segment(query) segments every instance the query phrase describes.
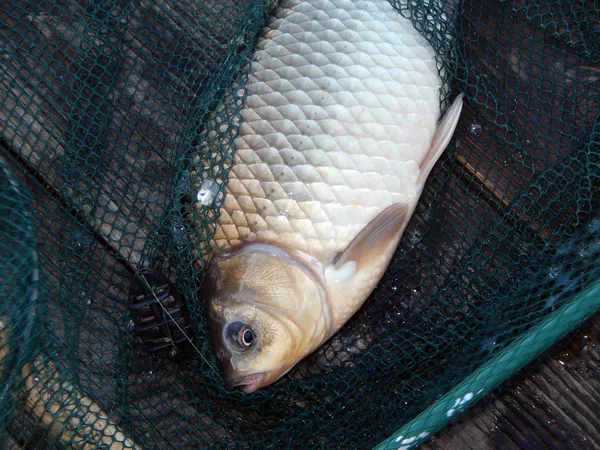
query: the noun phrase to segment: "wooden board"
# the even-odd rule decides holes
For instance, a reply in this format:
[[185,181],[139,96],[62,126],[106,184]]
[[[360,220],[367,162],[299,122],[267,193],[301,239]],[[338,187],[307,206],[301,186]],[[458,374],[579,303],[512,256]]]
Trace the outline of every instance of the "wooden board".
[[[589,199],[582,199],[583,193],[592,188],[581,174],[590,169],[586,146],[597,120],[600,94],[600,67],[576,52],[542,23],[528,17],[526,12],[527,2],[522,2],[517,12],[510,14],[500,0],[489,1],[469,0],[463,6],[462,24],[459,28],[460,59],[469,71],[469,76],[461,69],[457,77],[470,84],[466,93],[471,99],[464,109],[461,125],[456,132],[462,141],[456,159],[462,166],[468,181],[482,185],[492,203],[505,210],[516,219],[525,221],[546,239],[572,230],[578,223],[575,211],[591,207]],[[573,22],[570,29],[577,31],[577,23]],[[546,7],[550,8],[550,1],[541,1]],[[592,12],[591,1],[585,6]]]
[[570,335],[495,393],[485,399],[423,446],[423,450],[482,450],[576,449],[600,449],[600,314],[596,314],[576,332]]
[[[19,170],[18,162],[13,161],[8,164],[18,183],[31,193],[34,224],[38,237],[37,249],[43,285],[44,316],[40,318],[49,334],[44,344],[45,352],[54,354],[54,360],[48,366],[37,360],[33,371],[49,380],[45,385],[67,387],[69,393],[76,392],[77,396],[65,397],[57,387],[54,395],[61,395],[62,407],[57,407],[52,396],[45,389],[26,386],[25,391],[31,390],[50,406],[52,414],[28,404],[18,411],[7,428],[11,437],[25,449],[36,448],[78,448],[79,438],[87,432],[91,442],[98,442],[98,432],[74,423],[84,417],[89,421],[100,420],[96,427],[106,424],[126,430],[135,442],[143,448],[173,444],[178,440],[183,447],[190,442],[209,442],[227,436],[231,432],[222,428],[209,416],[197,398],[190,403],[189,380],[193,377],[203,378],[200,370],[188,369],[185,373],[178,365],[159,360],[145,350],[128,323],[127,301],[131,272],[126,261],[118,258],[114,250],[95,238],[92,230],[85,221],[80,220],[34,178]],[[62,428],[78,430],[78,436],[61,433]],[[83,414],[75,405],[84,401]],[[74,440],[71,446],[65,444],[71,436]],[[110,447],[119,450],[119,443]],[[187,427],[182,431],[183,422]]]
[[[469,75],[471,102],[465,107],[457,133],[461,142],[455,156],[461,167],[463,180],[482,193],[504,218],[526,226],[550,245],[564,233],[573,232],[583,218],[594,211],[594,198],[586,198],[586,192],[597,192],[599,186],[586,185],[590,178],[580,175],[592,170],[586,145],[597,119],[600,91],[600,66],[592,63],[565,43],[568,29],[550,24],[557,4],[546,1],[535,2],[541,15],[529,17],[526,10],[533,2],[518,2],[513,15],[498,16],[500,2],[466,1],[463,10],[464,53],[465,63],[475,75]],[[600,448],[600,355],[600,315],[596,315],[579,331],[564,340],[548,353],[423,446],[427,450],[450,450]],[[571,29],[575,40],[582,33],[571,16]],[[587,9],[592,11],[591,2],[587,2]]]
[[[227,87],[238,70],[228,50],[232,39],[239,39],[239,52],[250,44],[244,24],[251,0],[221,2],[211,10],[206,10],[200,2],[142,2],[131,9],[115,5],[103,15],[87,2],[29,2],[27,8],[1,8],[0,13],[0,45],[7,56],[0,59],[0,133],[15,157],[66,204],[80,212],[108,245],[134,268],[141,266],[146,245],[170,206],[177,174],[184,156],[191,149],[199,121],[209,108],[218,89]],[[229,11],[242,10],[236,16]],[[118,19],[105,20],[107,15]]]
[[11,436],[6,436],[4,442],[0,444],[0,449],[3,450],[22,450],[22,448],[18,444]]

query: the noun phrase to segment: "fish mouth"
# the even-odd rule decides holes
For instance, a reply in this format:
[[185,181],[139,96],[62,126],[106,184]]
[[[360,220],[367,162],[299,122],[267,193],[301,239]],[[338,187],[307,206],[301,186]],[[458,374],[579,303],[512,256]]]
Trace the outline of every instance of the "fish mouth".
[[267,375],[266,373],[258,373],[228,380],[227,384],[231,387],[239,387],[243,392],[248,394],[254,392],[260,388]]

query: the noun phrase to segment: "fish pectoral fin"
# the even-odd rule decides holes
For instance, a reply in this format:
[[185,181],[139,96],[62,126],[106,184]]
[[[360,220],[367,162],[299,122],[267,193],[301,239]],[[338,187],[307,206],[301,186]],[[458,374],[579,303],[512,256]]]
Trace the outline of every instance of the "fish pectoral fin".
[[347,274],[361,270],[361,267],[369,266],[389,253],[394,251],[398,241],[404,230],[410,218],[410,209],[406,204],[396,203],[386,208],[361,230],[357,236],[351,241],[347,248],[336,257],[333,262],[333,269],[338,277],[343,277]]
[[404,204],[397,203],[386,208],[368,224],[332,262],[324,268],[324,276],[327,293],[327,301],[330,306],[331,314],[331,325],[328,336],[332,335],[352,316],[368,297],[378,283],[386,269],[396,249],[399,240],[412,214],[412,208]]
[[453,135],[459,120],[461,114],[464,94],[460,93],[457,97],[446,113],[444,117],[438,126],[429,151],[420,165],[420,171],[417,183],[417,189],[420,194],[430,173],[435,164],[442,154],[448,145]]

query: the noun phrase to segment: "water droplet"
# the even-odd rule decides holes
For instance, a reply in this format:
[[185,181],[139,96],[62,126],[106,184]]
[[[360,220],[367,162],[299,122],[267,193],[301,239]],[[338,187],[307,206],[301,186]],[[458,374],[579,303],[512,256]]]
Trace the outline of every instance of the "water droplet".
[[422,235],[418,230],[414,229],[409,231],[406,234],[407,238],[409,241],[413,246],[420,242],[422,238]]
[[600,231],[600,218],[595,219],[589,223],[587,233],[588,231],[588,235],[592,235],[595,234]]
[[571,279],[571,277],[567,274],[562,274],[557,277],[556,281],[557,285],[563,287],[563,294],[572,290],[577,286],[579,282],[578,278]]
[[127,324],[127,330],[130,331],[134,331],[135,328],[135,324],[133,320],[129,320]]
[[482,132],[482,127],[479,123],[475,122],[474,122],[470,125],[469,130],[469,132],[474,136],[480,136]]
[[557,255],[561,256],[570,254],[573,251],[574,243],[572,239],[570,239],[558,248],[556,252]]
[[556,279],[560,271],[561,270],[557,267],[553,266],[548,269],[548,273],[547,275],[548,279],[552,280]]
[[169,357],[173,360],[175,361],[179,361],[183,358],[184,354],[184,352],[178,347],[173,346],[175,347],[171,347],[168,353]]
[[431,203],[429,204],[428,204],[426,209],[424,213],[422,215],[422,219],[427,222],[431,220],[433,217],[433,208]]
[[485,352],[493,350],[496,346],[498,337],[496,336],[492,336],[492,337],[485,339],[482,343],[480,349],[483,352]]
[[185,227],[181,224],[176,224],[178,225],[174,225],[172,231],[174,235],[179,236],[185,233]]
[[75,250],[82,251],[88,248],[92,245],[92,238],[86,234],[82,233],[78,231],[72,231],[71,234],[72,243]]
[[91,305],[91,299],[88,297],[83,293],[77,298],[77,301],[79,305],[79,307],[84,308],[86,308]]

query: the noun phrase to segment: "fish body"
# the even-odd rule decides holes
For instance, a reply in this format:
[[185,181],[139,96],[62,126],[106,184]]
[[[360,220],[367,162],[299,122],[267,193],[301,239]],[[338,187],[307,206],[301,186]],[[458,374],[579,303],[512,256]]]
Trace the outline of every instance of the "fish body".
[[440,124],[440,91],[443,87],[432,48],[407,19],[401,16],[386,0],[364,1],[338,0],[284,1],[259,38],[250,68],[239,136],[236,140],[236,152],[214,241],[216,251],[208,265],[205,287],[212,338],[227,382],[251,392],[276,380],[335,333],[355,313],[379,282],[416,205],[430,171],[450,140],[461,112],[462,98],[458,97]]

